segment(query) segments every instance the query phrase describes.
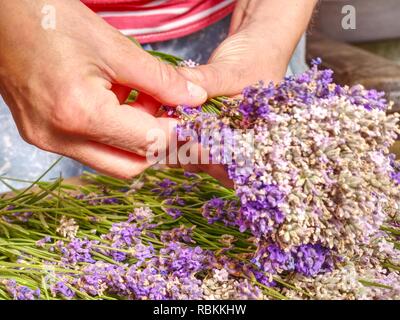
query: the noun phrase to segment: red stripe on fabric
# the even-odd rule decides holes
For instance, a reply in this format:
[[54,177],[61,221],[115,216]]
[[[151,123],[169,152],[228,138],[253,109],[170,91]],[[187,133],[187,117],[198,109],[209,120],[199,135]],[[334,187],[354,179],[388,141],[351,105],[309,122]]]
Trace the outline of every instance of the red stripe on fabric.
[[91,4],[102,5],[118,4],[133,3],[142,4],[147,4],[151,2],[154,2],[154,0],[81,0],[83,3],[91,5]]
[[[123,30],[161,27],[167,24],[177,22],[208,10],[224,2],[226,0],[170,0],[160,3],[156,0],[81,0],[84,3],[91,9],[96,12],[107,12],[108,15],[102,18],[108,23],[118,29]],[[140,43],[148,43],[167,40],[184,36],[202,29],[223,18],[233,11],[236,2],[234,2],[201,19],[170,30],[138,35],[132,34]],[[151,14],[153,10],[182,8],[184,7],[190,9],[184,13]],[[129,11],[144,11],[150,15],[145,14],[142,16],[112,16],[114,11],[123,13]],[[152,2],[156,5],[148,7]]]
[[81,0],[91,9],[96,12],[103,11],[117,11],[140,10],[145,10],[162,9],[169,8],[190,7],[195,6],[204,1],[202,0],[168,0],[164,3],[158,4],[157,6],[145,7],[143,5],[149,5],[155,0],[145,3],[138,3],[134,1],[128,0],[123,3],[118,2],[108,3],[87,3],[88,0]]
[[[206,0],[195,6],[191,7],[188,11],[182,14],[168,14],[146,15],[142,17],[138,16],[108,17],[103,17],[104,20],[118,29],[130,29],[149,28],[162,26],[168,23],[170,23],[184,19],[209,9],[222,2],[225,0]],[[152,10],[147,10],[150,12]]]
[[209,26],[224,18],[230,14],[234,10],[235,2],[227,7],[213,14],[208,17],[197,22],[184,27],[164,32],[157,33],[146,35],[138,35],[134,37],[142,44],[150,43],[169,40],[182,37],[196,32]]

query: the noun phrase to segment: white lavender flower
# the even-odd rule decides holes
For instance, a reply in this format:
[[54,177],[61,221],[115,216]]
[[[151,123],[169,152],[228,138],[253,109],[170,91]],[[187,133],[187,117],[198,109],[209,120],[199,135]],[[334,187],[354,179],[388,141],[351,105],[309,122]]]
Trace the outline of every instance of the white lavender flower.
[[71,240],[75,238],[76,238],[78,230],[79,230],[79,226],[73,218],[68,218],[64,216],[61,217],[61,218],[59,227],[56,230],[57,233],[63,237],[64,237]]

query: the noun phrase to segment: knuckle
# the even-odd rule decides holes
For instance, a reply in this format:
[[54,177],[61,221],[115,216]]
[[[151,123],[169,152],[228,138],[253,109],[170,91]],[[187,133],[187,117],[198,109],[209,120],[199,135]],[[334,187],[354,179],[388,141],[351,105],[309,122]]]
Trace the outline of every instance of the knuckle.
[[161,85],[164,90],[166,90],[167,93],[169,91],[174,88],[172,86],[178,85],[180,79],[179,79],[177,71],[171,66],[161,62],[160,62],[156,65],[158,65],[157,70],[158,77]]
[[50,142],[49,138],[48,140],[48,135],[38,130],[24,130],[19,133],[24,141],[31,145],[33,145],[45,151],[52,152],[56,152],[56,150]]
[[220,71],[222,69],[211,65],[211,74],[216,88],[223,94],[230,95],[234,95],[240,93],[242,89],[246,86],[253,84],[251,83],[247,83],[248,78],[249,80],[248,71],[244,66],[238,65],[234,67],[228,65],[224,68],[223,77]]
[[160,62],[159,64],[158,62],[159,79],[163,86],[168,85],[169,85],[170,82],[173,75],[172,69],[173,68],[168,65],[164,64]]
[[65,95],[59,99],[57,99],[54,107],[50,115],[50,122],[54,129],[67,133],[72,134],[85,134],[88,121],[88,114],[86,106],[82,102],[82,100],[79,89],[69,89]]
[[47,140],[46,140],[41,139],[37,141],[35,145],[39,148],[45,151],[55,153],[59,153],[57,149]]
[[31,145],[36,145],[35,142],[35,136],[31,131],[27,130],[20,130],[20,132],[19,132],[22,139],[27,143]]
[[146,133],[146,138],[137,143],[137,148],[134,152],[140,156],[146,157],[155,153],[164,153],[167,148],[168,138],[164,130],[161,129],[161,123],[159,126],[151,129]]
[[188,68],[180,67],[177,69],[178,73],[184,77],[186,79],[188,79],[194,83],[202,85],[206,83],[208,78],[206,74],[209,67],[209,65],[204,65],[206,66],[202,66],[195,68]]
[[231,77],[221,77],[221,73],[219,69],[216,65],[212,64],[211,64],[208,66],[209,76],[210,74],[209,78],[212,79],[213,83],[215,87],[221,89],[219,90],[223,90],[226,85],[227,81],[231,81]]

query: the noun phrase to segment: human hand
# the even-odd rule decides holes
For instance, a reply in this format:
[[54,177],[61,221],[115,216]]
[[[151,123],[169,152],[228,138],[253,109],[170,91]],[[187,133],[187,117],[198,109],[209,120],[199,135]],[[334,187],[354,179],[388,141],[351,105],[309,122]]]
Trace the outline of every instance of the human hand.
[[[216,49],[209,60],[208,64],[193,68],[183,68],[179,70],[186,78],[199,84],[206,89],[210,97],[221,96],[235,96],[240,94],[245,87],[261,80],[277,82],[283,78],[286,72],[289,61],[300,38],[307,26],[316,2],[315,0],[238,0],[232,19],[231,26],[228,38]],[[232,185],[227,173],[222,165],[199,164],[190,166],[190,170],[195,171],[202,170],[219,179],[224,185],[231,187]]]
[[185,68],[179,71],[189,79],[199,84],[206,89],[210,97],[221,96],[233,96],[241,93],[244,88],[260,80],[277,82],[283,78],[286,72],[289,61],[300,38],[306,29],[317,0],[238,0],[232,18],[231,26],[228,38],[216,49],[209,60],[208,64],[194,68]]
[[[161,104],[174,105],[183,104],[198,105],[206,101],[207,95],[205,91],[189,82],[176,72],[174,68],[161,62],[136,46],[129,40],[98,17],[77,0],[68,1],[62,0],[19,0],[17,1],[0,1],[0,92],[10,109],[22,138],[42,149],[68,156],[107,174],[123,178],[130,178],[151,165],[145,157],[147,149],[152,143],[146,136],[151,129],[162,129],[168,137],[172,137],[174,119],[154,117]],[[43,16],[41,12],[44,5],[54,6],[56,14],[56,30],[45,30],[41,24]],[[138,99],[132,106],[124,104],[132,88],[138,89],[141,93]]]

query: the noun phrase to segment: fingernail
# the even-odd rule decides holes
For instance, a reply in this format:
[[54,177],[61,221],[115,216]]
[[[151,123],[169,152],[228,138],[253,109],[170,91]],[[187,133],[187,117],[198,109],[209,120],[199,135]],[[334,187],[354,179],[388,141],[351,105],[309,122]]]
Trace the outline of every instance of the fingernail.
[[206,91],[201,87],[189,81],[187,83],[187,88],[191,97],[197,99],[206,100],[208,96]]

